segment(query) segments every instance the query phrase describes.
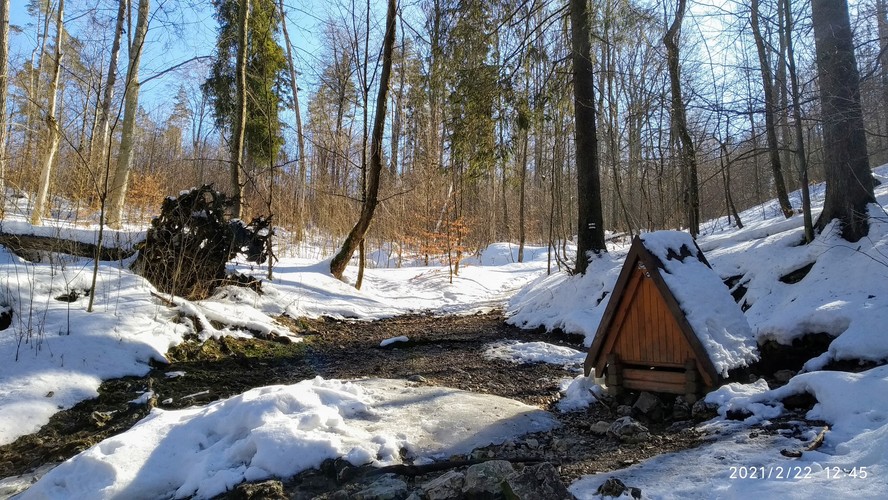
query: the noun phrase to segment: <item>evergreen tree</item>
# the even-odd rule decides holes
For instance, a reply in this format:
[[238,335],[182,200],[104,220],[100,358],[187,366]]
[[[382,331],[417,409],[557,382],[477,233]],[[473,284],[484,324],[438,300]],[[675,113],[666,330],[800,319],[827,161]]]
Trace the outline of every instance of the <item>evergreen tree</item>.
[[[281,18],[273,0],[251,0],[247,38],[247,69],[246,82],[248,99],[245,132],[245,149],[249,164],[264,165],[274,161],[283,142],[282,127],[278,114],[283,105],[283,93],[286,64],[285,53],[276,38],[280,28]],[[237,104],[236,85],[236,59],[238,47],[238,21],[242,2],[237,0],[212,0],[216,11],[215,16],[220,25],[217,42],[217,56],[211,68],[209,77],[202,87],[212,103],[216,125],[224,130],[230,130],[235,117],[235,108]]]

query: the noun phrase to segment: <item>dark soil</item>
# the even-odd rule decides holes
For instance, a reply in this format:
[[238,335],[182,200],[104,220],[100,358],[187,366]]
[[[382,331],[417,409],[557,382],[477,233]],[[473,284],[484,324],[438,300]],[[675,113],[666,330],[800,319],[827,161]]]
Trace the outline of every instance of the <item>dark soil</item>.
[[[159,364],[144,378],[131,377],[104,382],[99,397],[58,413],[39,431],[0,448],[0,478],[26,473],[44,464],[61,461],[106,438],[129,429],[154,406],[167,409],[182,408],[231,396],[251,388],[273,384],[292,383],[319,375],[326,378],[409,378],[422,384],[444,386],[507,397],[554,412],[563,426],[548,433],[520,437],[517,441],[477,450],[468,458],[525,458],[554,462],[566,484],[585,474],[619,469],[659,454],[696,446],[702,438],[689,423],[665,421],[645,423],[652,433],[649,439],[630,444],[591,432],[590,426],[601,420],[610,422],[617,418],[617,400],[594,405],[584,412],[561,414],[553,406],[559,397],[559,380],[576,375],[556,366],[544,364],[519,364],[483,358],[484,346],[500,340],[543,341],[575,347],[567,337],[524,330],[505,324],[500,314],[466,316],[408,316],[373,322],[311,321],[288,321],[292,329],[305,334],[305,343],[293,344],[269,340],[228,338],[200,343],[192,339],[169,352],[170,364]],[[336,479],[323,471],[308,471],[284,483],[291,498],[309,497],[342,488]],[[156,396],[148,405],[129,403],[150,388]],[[382,340],[405,335],[411,340],[384,348],[378,347]],[[168,378],[170,372],[185,372],[185,376]]]

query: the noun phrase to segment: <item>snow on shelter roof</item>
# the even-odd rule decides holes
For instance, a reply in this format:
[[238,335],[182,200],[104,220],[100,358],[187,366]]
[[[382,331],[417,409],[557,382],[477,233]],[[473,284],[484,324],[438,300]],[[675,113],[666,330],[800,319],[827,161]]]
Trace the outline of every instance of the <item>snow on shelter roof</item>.
[[661,271],[660,275],[680,307],[688,323],[708,355],[716,371],[725,378],[731,369],[747,366],[758,359],[757,347],[753,333],[745,316],[730,294],[728,288],[711,268],[697,245],[689,234],[677,231],[659,231],[640,235],[644,248],[659,260]]

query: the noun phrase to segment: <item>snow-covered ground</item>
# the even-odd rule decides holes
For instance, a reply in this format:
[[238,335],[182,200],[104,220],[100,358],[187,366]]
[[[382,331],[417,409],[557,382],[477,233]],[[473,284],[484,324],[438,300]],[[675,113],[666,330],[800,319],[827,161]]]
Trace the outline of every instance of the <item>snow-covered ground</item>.
[[174,411],[156,411],[127,432],[106,440],[53,470],[22,495],[22,499],[35,498],[205,498],[218,495],[244,481],[260,480],[273,476],[286,477],[298,471],[318,466],[325,459],[342,457],[355,464],[371,463],[381,465],[400,463],[402,449],[419,463],[470,452],[477,446],[503,442],[517,434],[550,430],[558,423],[549,413],[512,400],[440,387],[412,387],[408,382],[376,379],[347,382],[317,378],[290,385],[259,388],[206,406]]
[[[840,239],[832,225],[810,245],[802,245],[801,217],[784,220],[772,204],[744,211],[742,231],[725,226],[724,219],[708,223],[698,243],[721,278],[738,276],[746,288],[747,318],[756,339],[787,343],[810,332],[837,336],[826,354],[812,361],[784,387],[770,392],[762,383],[726,386],[707,397],[725,411],[741,407],[753,415],[743,423],[720,418],[706,424],[714,439],[697,449],[661,456],[624,470],[582,478],[570,487],[579,498],[592,498],[602,481],[615,475],[650,498],[823,497],[888,497],[888,370],[881,366],[858,374],[818,371],[831,360],[858,359],[884,363],[888,356],[888,222],[888,168],[877,169],[879,205],[871,206],[871,236],[851,245]],[[392,381],[317,380],[257,389],[223,401],[176,412],[156,409],[132,430],[103,442],[53,470],[28,491],[36,498],[107,497],[212,495],[241,480],[292,474],[336,455],[362,462],[391,463],[403,448],[426,460],[552,425],[545,413],[450,389],[423,389]],[[174,320],[176,313],[151,295],[153,287],[118,263],[101,263],[94,313],[86,313],[86,297],[63,303],[55,297],[90,287],[91,263],[77,258],[32,265],[0,249],[0,304],[13,310],[12,326],[0,334],[0,444],[34,431],[56,411],[92,396],[102,379],[147,373],[149,359],[160,359],[190,328]],[[209,335],[244,335],[244,329],[285,333],[273,318],[278,315],[374,319],[412,312],[467,313],[505,307],[513,323],[530,328],[560,329],[585,335],[590,344],[629,246],[621,246],[594,260],[585,276],[546,275],[546,249],[530,249],[528,263],[515,263],[516,247],[497,243],[463,267],[451,284],[447,267],[368,268],[361,292],[329,276],[327,261],[295,257],[282,259],[263,295],[228,287],[209,300],[194,302],[177,301],[178,307],[194,316],[231,325],[207,331]],[[779,416],[783,395],[809,391],[819,400],[809,416],[831,424],[822,447],[795,460],[781,456],[781,448],[799,448],[803,443],[788,436],[753,436],[747,426]],[[573,367],[582,355],[531,343],[492,345],[488,354],[522,362],[543,360]],[[409,406],[413,400],[473,414],[491,406],[501,409],[488,418],[503,432],[484,435],[475,424],[452,429],[458,417],[446,413],[429,427],[412,416],[437,411]],[[564,383],[564,411],[595,403],[593,382],[580,376]],[[798,284],[781,283],[778,278],[813,262],[812,271]],[[24,222],[14,220],[7,226],[26,232]],[[749,479],[752,470],[769,479]],[[815,192],[815,205],[823,198],[821,188]],[[520,423],[510,411],[529,417]]]

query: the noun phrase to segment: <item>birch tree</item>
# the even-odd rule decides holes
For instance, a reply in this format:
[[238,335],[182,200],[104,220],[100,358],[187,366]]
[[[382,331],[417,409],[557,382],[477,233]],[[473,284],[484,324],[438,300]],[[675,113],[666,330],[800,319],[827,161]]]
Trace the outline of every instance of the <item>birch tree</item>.
[[61,63],[63,55],[62,44],[64,36],[64,0],[59,0],[56,18],[56,34],[54,60],[49,87],[49,100],[45,117],[46,133],[46,141],[41,168],[41,173],[36,196],[30,219],[31,225],[40,225],[46,206],[50,184],[53,163],[59,148],[61,133],[59,125],[56,118],[59,80],[61,69]]
[[120,148],[113,179],[110,188],[109,210],[106,223],[113,228],[119,228],[122,221],[128,181],[133,161],[134,140],[136,116],[139,106],[139,67],[149,21],[150,0],[139,0],[137,19],[134,36],[129,46],[129,62],[124,97],[124,113]]
[[283,0],[278,0],[278,8],[280,9],[281,23],[286,49],[287,65],[289,73],[292,95],[292,103],[295,119],[297,136],[298,158],[299,178],[301,182],[299,192],[298,205],[299,215],[300,219],[305,219],[305,208],[306,192],[308,188],[306,184],[307,180],[306,155],[299,99],[298,95],[299,91],[297,81],[297,77],[292,50],[293,46],[289,36],[287,25],[287,20]]

